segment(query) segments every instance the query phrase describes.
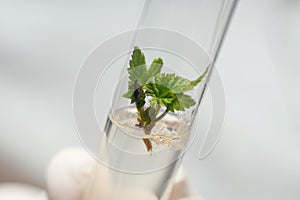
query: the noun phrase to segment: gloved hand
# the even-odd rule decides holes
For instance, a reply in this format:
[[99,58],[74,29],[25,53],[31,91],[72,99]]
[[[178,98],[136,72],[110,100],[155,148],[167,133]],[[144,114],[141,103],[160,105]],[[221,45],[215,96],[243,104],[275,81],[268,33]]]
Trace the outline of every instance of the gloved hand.
[[[47,188],[49,200],[82,200],[85,191],[91,177],[92,176],[93,166],[95,166],[96,161],[84,150],[80,148],[72,148],[70,149],[66,149],[58,153],[52,160],[49,165],[47,172]],[[204,200],[200,197],[191,197],[192,193],[188,185],[187,181],[181,172],[178,176],[177,180],[172,192],[170,200]],[[143,197],[137,199],[149,200],[153,200],[158,199],[152,194],[142,193],[144,194],[139,194]],[[106,188],[105,177],[97,187],[100,191]],[[126,200],[134,200],[130,197],[126,196],[126,194],[122,194],[119,199]],[[107,176],[104,169],[102,172],[100,167],[97,173],[103,173],[103,177]],[[137,195],[136,193],[133,195]]]
[[25,184],[18,183],[14,183],[10,182],[12,183],[1,183],[0,186],[0,200],[48,200],[46,192],[40,188],[39,188]]

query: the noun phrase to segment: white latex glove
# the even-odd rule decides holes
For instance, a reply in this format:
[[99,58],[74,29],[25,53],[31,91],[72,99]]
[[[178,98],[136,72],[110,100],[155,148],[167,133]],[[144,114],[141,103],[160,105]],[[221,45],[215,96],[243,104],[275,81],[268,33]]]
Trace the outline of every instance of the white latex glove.
[[28,185],[23,184],[19,183],[4,183],[0,184],[0,200],[47,200],[47,197],[46,192],[41,189]]
[[[47,172],[47,188],[49,200],[82,200],[84,192],[92,175],[92,169],[96,161],[84,150],[80,148],[69,148],[71,149],[66,149],[58,153],[52,160],[49,165]],[[170,200],[204,200],[200,197],[191,197],[191,192],[189,187],[187,181],[180,172],[172,192]],[[126,192],[120,196],[120,199],[125,200],[143,199],[144,200],[158,200],[153,194],[149,194],[140,192],[138,195],[136,191],[134,193],[135,198],[129,196],[133,194],[132,192]],[[101,184],[97,185],[97,191],[105,190],[106,185],[105,182],[105,178],[107,175],[103,166],[103,170],[97,173],[103,173],[103,180],[101,180]],[[135,196],[141,196],[140,198]]]

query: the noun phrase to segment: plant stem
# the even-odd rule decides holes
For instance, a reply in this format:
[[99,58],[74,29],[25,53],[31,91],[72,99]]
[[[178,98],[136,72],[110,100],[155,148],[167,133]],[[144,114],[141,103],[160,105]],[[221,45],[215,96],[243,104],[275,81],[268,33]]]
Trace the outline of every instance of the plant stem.
[[165,117],[165,115],[170,111],[167,109],[157,118],[156,118],[155,122],[159,121],[160,120],[164,117]]
[[143,138],[143,141],[146,147],[148,152],[152,151],[152,144],[150,140],[146,138]]

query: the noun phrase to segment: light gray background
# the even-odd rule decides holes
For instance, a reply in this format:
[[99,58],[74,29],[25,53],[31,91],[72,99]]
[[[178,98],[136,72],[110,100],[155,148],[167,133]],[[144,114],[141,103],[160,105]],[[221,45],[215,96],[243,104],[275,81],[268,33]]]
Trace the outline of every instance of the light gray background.
[[[218,69],[223,79],[226,95],[226,117],[223,137],[213,153],[206,160],[196,161],[189,157],[185,158],[185,165],[194,187],[208,200],[251,200],[279,200],[284,199],[295,200],[300,198],[300,161],[299,157],[300,149],[299,130],[300,98],[298,81],[300,73],[299,63],[300,37],[300,0],[245,0],[240,2],[230,28],[219,60]],[[120,32],[134,28],[140,4],[138,0],[122,1],[67,1],[2,1],[0,3],[0,181],[18,180],[44,187],[44,171],[50,158],[60,149],[70,146],[81,146],[74,130],[71,104],[72,88],[75,77],[81,63],[95,45]]]

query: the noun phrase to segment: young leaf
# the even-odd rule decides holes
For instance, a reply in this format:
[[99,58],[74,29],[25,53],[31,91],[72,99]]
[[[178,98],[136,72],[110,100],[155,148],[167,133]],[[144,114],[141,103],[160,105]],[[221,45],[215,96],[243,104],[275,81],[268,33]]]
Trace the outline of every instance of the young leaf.
[[131,99],[132,96],[134,92],[134,82],[132,81],[128,81],[128,90],[125,94],[121,95],[126,98]]
[[143,85],[144,84],[141,75],[147,70],[146,65],[145,57],[141,50],[137,47],[134,47],[134,49],[131,56],[131,60],[129,62],[129,68],[127,69],[128,71],[129,77],[128,86],[128,90],[124,95],[123,93],[123,97],[131,99],[135,89],[134,88],[134,84],[136,80],[139,85]]
[[153,82],[159,85],[161,85],[171,90],[174,94],[181,93],[192,90],[198,83],[200,83],[205,76],[208,70],[208,68],[207,67],[206,71],[195,80],[193,81],[188,80],[188,79],[177,76],[174,74],[169,74],[161,73],[163,74],[158,74],[153,78]]
[[189,108],[193,106],[193,104],[194,106],[196,102],[191,98],[192,97],[183,93],[178,93],[180,94],[176,94],[176,98],[177,98],[176,100],[178,101],[179,107],[177,110],[179,110],[184,111],[184,110]]
[[141,66],[137,66],[133,68],[128,68],[129,79],[133,82],[136,81],[139,83],[137,84],[144,85],[146,81],[147,80],[143,77],[145,77],[145,73],[147,70],[146,65],[139,65]]
[[131,56],[131,60],[129,61],[130,67],[129,66],[130,70],[132,68],[134,68],[138,66],[144,65],[146,68],[145,64],[146,64],[144,55],[141,50],[137,47],[135,45],[134,50]]
[[159,105],[161,106],[165,106],[169,111],[174,112],[175,110],[184,111],[184,110],[189,108],[194,105],[195,105],[195,101],[190,96],[183,93],[174,94],[172,91],[165,87],[161,85],[150,83],[143,87],[144,88],[146,92],[145,93],[146,96],[152,96],[152,98],[150,101],[150,105],[153,106]]
[[148,71],[147,69],[145,59],[145,57],[141,50],[137,47],[134,47],[134,50],[131,56],[131,60],[129,62],[130,67],[126,70],[128,70],[129,77],[128,86],[128,90],[124,95],[123,93],[123,97],[131,99],[132,96],[134,92],[134,83],[136,80],[138,84],[142,86],[145,84],[152,78],[156,75],[159,74],[163,65],[163,62],[161,58],[154,59]]
[[170,90],[174,93],[179,93],[187,91],[193,89],[193,86],[191,86],[191,82],[187,79],[177,76],[174,74],[169,74],[161,73],[163,74],[159,74],[154,77],[153,82],[159,85],[161,85],[169,89]]
[[145,93],[147,96],[151,96],[153,98],[150,100],[150,104],[155,105],[159,105],[168,107],[173,101],[176,98],[174,94],[167,88],[162,85],[157,84],[153,83],[149,83],[144,86],[145,92]]
[[160,58],[156,58],[158,59],[154,59],[149,69],[145,74],[146,74],[146,77],[147,81],[152,78],[156,75],[160,73],[163,65],[163,60]]
[[131,60],[129,62],[129,68],[127,69],[129,74],[129,79],[133,82],[137,81],[139,83],[137,84],[143,85],[142,75],[147,71],[145,57],[141,50],[137,47],[134,47],[134,50],[131,56]]
[[210,66],[211,65],[208,65],[204,73],[197,78],[196,80],[192,81],[191,80],[191,85],[195,87],[197,85],[204,79],[207,73]]

